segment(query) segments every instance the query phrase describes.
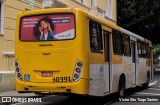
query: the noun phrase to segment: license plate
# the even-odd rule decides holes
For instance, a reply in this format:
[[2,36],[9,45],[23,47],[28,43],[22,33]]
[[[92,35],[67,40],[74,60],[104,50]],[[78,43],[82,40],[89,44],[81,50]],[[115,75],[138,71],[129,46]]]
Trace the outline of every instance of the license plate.
[[52,77],[53,75],[53,73],[48,71],[44,71],[46,72],[41,72],[41,76],[44,77]]

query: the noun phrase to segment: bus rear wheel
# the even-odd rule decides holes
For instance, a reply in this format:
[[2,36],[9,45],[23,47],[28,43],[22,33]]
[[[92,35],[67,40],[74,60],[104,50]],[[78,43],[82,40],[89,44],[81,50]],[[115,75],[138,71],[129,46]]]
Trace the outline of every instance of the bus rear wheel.
[[118,92],[118,96],[120,97],[124,97],[125,95],[125,81],[123,77],[120,77],[119,81]]

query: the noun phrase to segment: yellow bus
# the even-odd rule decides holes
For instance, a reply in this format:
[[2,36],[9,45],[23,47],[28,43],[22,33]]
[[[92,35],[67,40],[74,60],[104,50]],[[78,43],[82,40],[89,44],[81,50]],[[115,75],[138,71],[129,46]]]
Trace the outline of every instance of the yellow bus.
[[152,44],[150,41],[120,27],[115,24],[110,20],[104,20],[81,9],[75,8],[53,8],[49,9],[32,10],[19,13],[17,17],[16,27],[15,46],[15,64],[16,70],[15,75],[16,85],[16,89],[19,93],[32,92],[37,93],[46,92],[50,93],[73,94],[85,95],[94,96],[104,96],[113,93],[118,92],[120,97],[123,97],[126,89],[135,87],[138,85],[142,85],[147,88],[149,83],[153,76],[152,75],[153,64],[152,55]]

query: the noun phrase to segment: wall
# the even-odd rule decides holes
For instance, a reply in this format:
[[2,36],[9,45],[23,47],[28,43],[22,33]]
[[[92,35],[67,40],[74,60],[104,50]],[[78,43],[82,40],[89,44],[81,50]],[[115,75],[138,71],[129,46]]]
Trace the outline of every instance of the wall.
[[[0,35],[0,92],[6,90],[6,91],[10,90],[14,90],[14,82],[13,80],[15,67],[14,66],[15,62],[14,55],[13,53],[12,56],[7,56],[2,53],[7,52],[15,53],[15,33],[16,17],[18,13],[25,10],[25,8],[30,8],[30,4],[28,4],[28,1],[30,0],[4,0],[4,35]],[[69,7],[75,8],[75,7],[84,9],[85,10],[89,12],[91,9],[91,0],[87,0],[85,5],[81,3],[81,0],[60,0],[62,1],[69,5]],[[99,7],[101,9],[105,10],[105,0],[97,0],[97,7]],[[116,22],[116,0],[113,0],[113,8],[112,6],[113,14],[113,18]],[[33,9],[36,9],[41,8],[42,0],[35,0],[35,3]],[[7,72],[2,72],[5,71]],[[6,80],[7,78],[7,82]]]
[[[30,8],[30,5],[22,1],[27,1],[25,0],[4,0],[4,35],[0,35],[0,92],[7,91],[15,90],[15,86],[14,73],[15,68],[14,66],[15,62],[14,55],[10,56],[7,56],[2,53],[6,52],[15,52],[15,31],[16,21],[16,17],[18,13],[25,10],[25,8]],[[41,3],[41,0],[36,0],[37,3],[38,1],[37,5]],[[33,9],[37,9],[40,7],[33,7]]]

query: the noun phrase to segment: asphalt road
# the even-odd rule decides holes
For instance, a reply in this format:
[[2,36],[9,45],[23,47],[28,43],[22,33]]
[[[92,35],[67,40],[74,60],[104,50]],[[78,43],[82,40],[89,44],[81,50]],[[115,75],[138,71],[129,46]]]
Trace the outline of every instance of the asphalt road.
[[[12,105],[160,105],[160,78],[160,74],[156,74],[154,77],[154,80],[150,85],[149,89],[144,89],[141,87],[140,86],[133,89],[131,89],[127,90],[127,94],[125,98],[118,98],[116,94],[114,94],[104,97],[77,97],[71,98],[64,96],[57,95],[43,96],[38,96],[42,98],[42,103],[12,103]],[[123,100],[123,102],[121,101],[119,100]],[[155,102],[158,100],[159,102]],[[151,101],[153,102],[148,102]],[[159,99],[157,99],[158,97]],[[155,97],[152,97],[153,96]],[[134,102],[131,102],[132,101]],[[145,102],[142,102],[143,101]]]

